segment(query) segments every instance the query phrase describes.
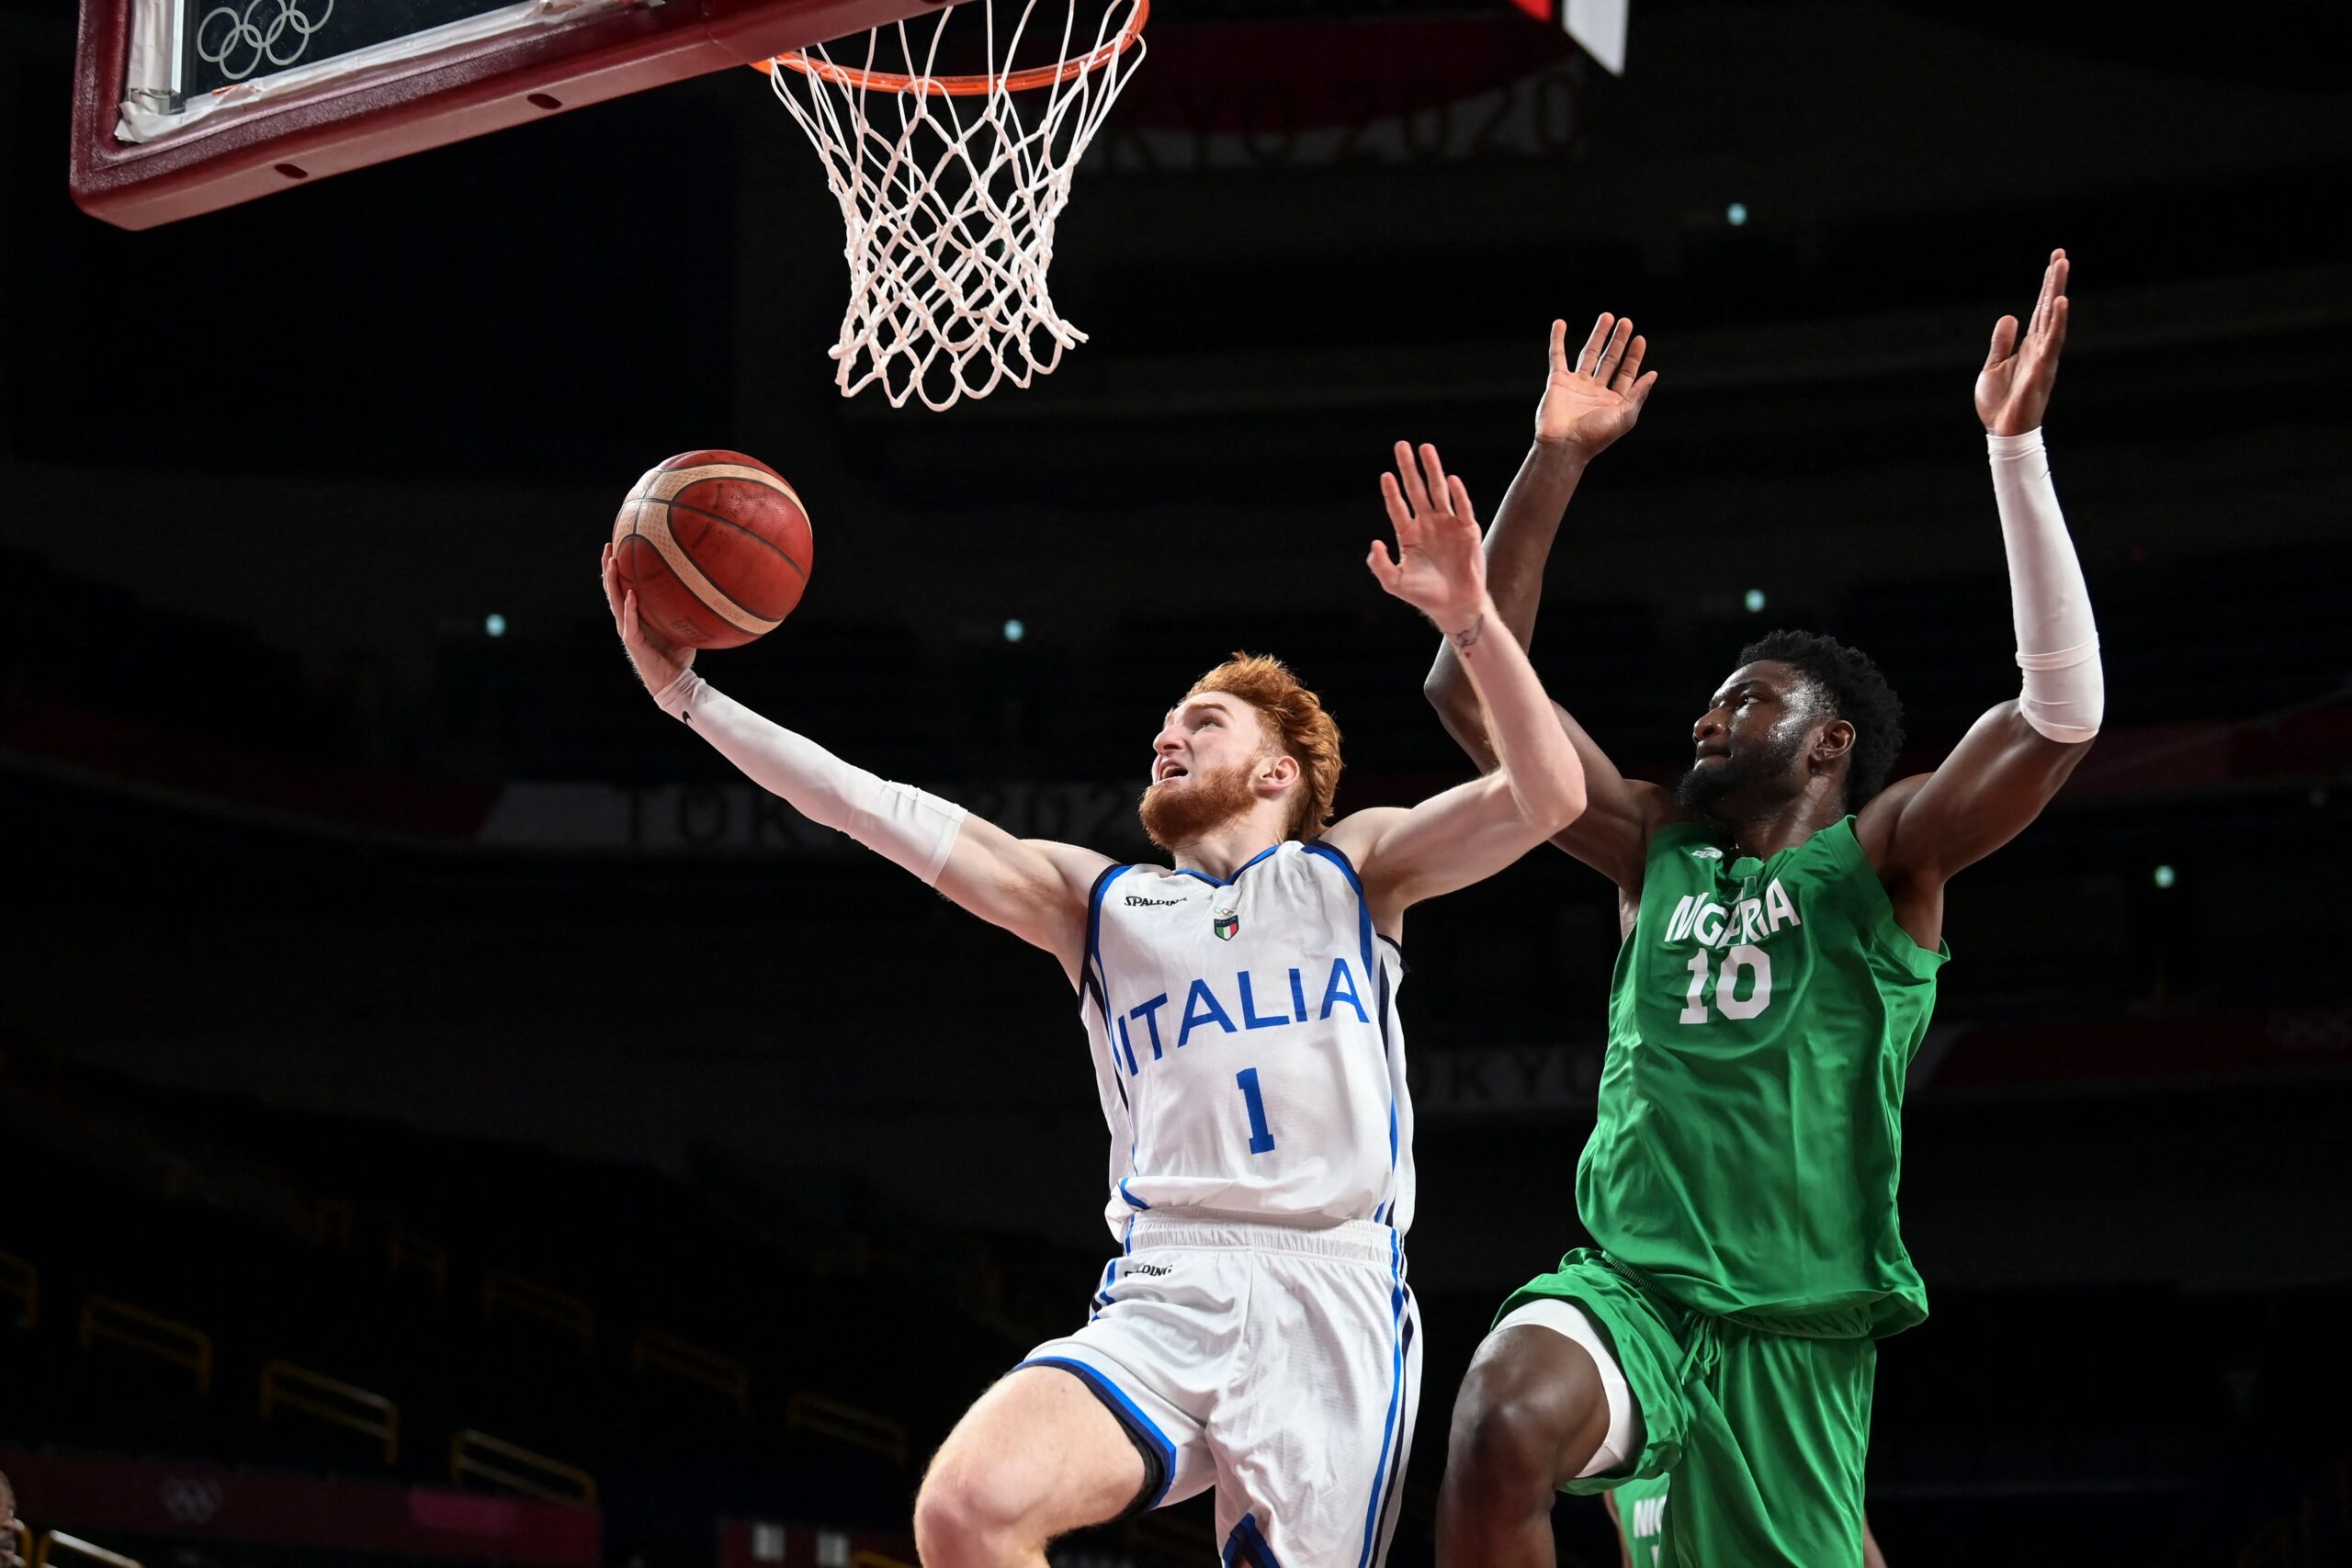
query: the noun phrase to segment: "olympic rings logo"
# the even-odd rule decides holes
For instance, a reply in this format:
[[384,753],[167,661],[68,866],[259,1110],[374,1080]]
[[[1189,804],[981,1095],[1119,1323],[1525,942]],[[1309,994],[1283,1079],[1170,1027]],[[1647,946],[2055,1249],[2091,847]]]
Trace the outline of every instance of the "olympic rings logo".
[[159,1499],[166,1513],[174,1521],[185,1526],[201,1525],[208,1522],[220,1512],[225,1502],[224,1490],[217,1481],[172,1475],[162,1480],[159,1488]]
[[[219,67],[231,81],[243,81],[266,63],[279,70],[293,64],[302,57],[313,34],[322,29],[332,17],[335,0],[329,0],[324,11],[313,21],[296,0],[251,0],[241,13],[232,6],[221,6],[207,13],[198,26],[197,51],[200,60]],[[274,3],[277,13],[257,24],[256,15]],[[225,24],[216,30],[216,21]]]

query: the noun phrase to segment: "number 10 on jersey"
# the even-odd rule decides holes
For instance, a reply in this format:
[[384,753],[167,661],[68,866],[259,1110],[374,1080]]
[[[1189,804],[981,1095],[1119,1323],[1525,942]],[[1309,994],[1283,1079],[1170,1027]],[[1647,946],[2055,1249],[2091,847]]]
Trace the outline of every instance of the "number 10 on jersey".
[[[1714,1009],[1726,1019],[1742,1020],[1757,1017],[1770,1004],[1771,973],[1769,956],[1760,947],[1739,943],[1724,953],[1720,971],[1711,976],[1710,955],[1704,949],[1693,955],[1687,965],[1691,975],[1686,1003],[1677,1021],[1683,1024],[1707,1024],[1711,1017],[1706,1002],[1709,981],[1713,976]],[[1747,977],[1748,994],[1743,998],[1739,994],[1744,976]]]

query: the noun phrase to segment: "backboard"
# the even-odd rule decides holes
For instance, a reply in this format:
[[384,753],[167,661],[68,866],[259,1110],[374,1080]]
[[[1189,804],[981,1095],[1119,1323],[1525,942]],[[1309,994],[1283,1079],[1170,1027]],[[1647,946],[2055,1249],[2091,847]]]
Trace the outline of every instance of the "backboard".
[[143,229],[243,202],[296,185],[784,51],[937,9],[944,0],[82,0],[70,172],[71,193],[84,210],[125,229]]

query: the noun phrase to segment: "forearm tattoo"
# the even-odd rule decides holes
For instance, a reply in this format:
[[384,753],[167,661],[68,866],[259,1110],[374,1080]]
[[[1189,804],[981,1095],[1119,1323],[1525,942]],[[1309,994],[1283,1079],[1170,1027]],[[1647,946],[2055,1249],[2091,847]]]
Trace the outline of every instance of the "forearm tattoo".
[[1483,634],[1486,618],[1482,611],[1470,626],[1461,631],[1447,634],[1449,640],[1457,651],[1466,651],[1476,644]]

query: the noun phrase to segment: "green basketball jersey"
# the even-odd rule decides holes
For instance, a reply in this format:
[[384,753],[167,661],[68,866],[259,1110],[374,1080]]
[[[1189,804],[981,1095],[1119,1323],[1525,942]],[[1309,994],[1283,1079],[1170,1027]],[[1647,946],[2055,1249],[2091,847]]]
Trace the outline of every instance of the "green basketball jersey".
[[1617,1508],[1618,1528],[1633,1568],[1657,1568],[1662,1540],[1663,1516],[1672,1479],[1670,1472],[1648,1479],[1627,1481],[1611,1491]]
[[1780,1332],[1831,1337],[1896,1332],[1926,1316],[1925,1289],[1900,1239],[1896,1206],[1904,1076],[1929,1022],[1937,974],[1948,953],[1925,952],[1901,929],[1848,818],[1765,861],[1737,858],[1727,831],[1710,822],[1668,823],[1651,839],[1637,921],[1617,957],[1596,1128],[1578,1165],[1577,1199],[1584,1222],[1602,1248],[1688,1307]]

